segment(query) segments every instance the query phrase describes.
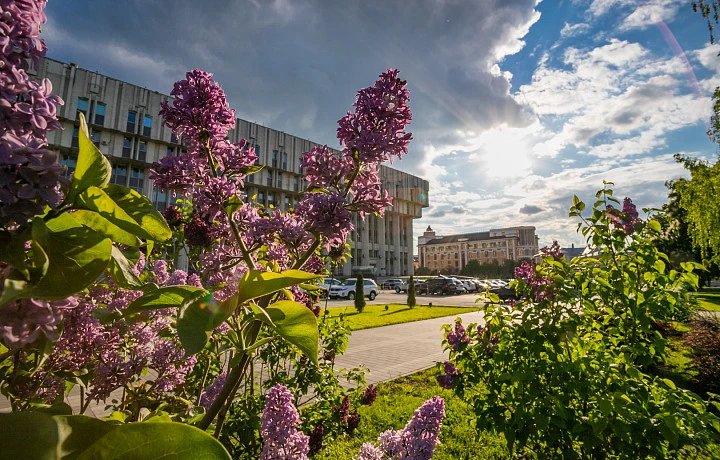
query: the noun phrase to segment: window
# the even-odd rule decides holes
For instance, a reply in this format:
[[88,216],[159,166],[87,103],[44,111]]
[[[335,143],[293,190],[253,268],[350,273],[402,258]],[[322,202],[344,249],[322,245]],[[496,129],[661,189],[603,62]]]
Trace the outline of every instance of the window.
[[176,133],[171,131],[171,143],[179,143],[179,141],[178,136],[175,134]]
[[266,185],[269,187],[273,186],[272,185],[272,172],[270,171],[266,171]]
[[129,185],[130,188],[142,194],[144,186],[144,171],[138,168],[132,168],[131,173]]
[[282,169],[287,170],[287,154],[288,153],[284,152],[282,154]]
[[147,147],[147,142],[143,141],[139,141],[138,144],[137,159],[141,161],[145,161],[146,159]]
[[[84,98],[78,98],[77,103],[77,112],[83,114],[87,119],[88,111],[88,99]],[[79,115],[76,114],[76,118],[79,119]]]
[[276,183],[278,188],[282,188],[283,187],[282,178],[282,173],[278,172],[277,174],[277,178]]
[[166,156],[172,156],[174,155],[174,151],[173,147],[167,146]]
[[71,177],[76,167],[77,161],[77,156],[73,155],[66,156],[64,154],[61,160],[60,164],[66,168],[62,175],[67,178]]
[[290,208],[290,199],[289,197],[285,197],[284,200],[284,211],[288,211]]
[[153,204],[158,211],[162,212],[167,208],[168,202],[168,191],[161,191],[158,187],[154,187],[153,192]]
[[299,192],[299,179],[298,177],[294,177],[293,182],[293,189],[295,192]]
[[93,144],[97,147],[99,147],[100,143],[100,131],[97,131],[93,130],[90,135],[90,138]]
[[144,116],[143,127],[143,136],[149,137],[151,136],[152,118],[151,116]]
[[128,113],[126,131],[131,133],[135,133],[136,127],[136,125],[137,113],[133,111],[129,111]]
[[250,174],[246,176],[246,182],[249,183],[254,183],[254,179],[255,175],[254,174]]
[[119,185],[126,186],[127,182],[127,166],[123,165],[113,165],[111,177],[110,182]]
[[268,206],[273,206],[274,208],[275,202],[274,193],[270,192],[269,192],[267,196],[268,198]]
[[123,144],[122,157],[125,158],[131,158],[132,144],[132,139],[129,137],[124,137]]
[[103,126],[104,124],[105,113],[106,105],[103,103],[98,102],[96,106],[94,122],[97,125]]
[[259,205],[264,206],[265,206],[265,196],[264,192],[259,192],[257,196],[257,201]]
[[273,150],[272,153],[272,162],[271,164],[273,168],[277,168],[278,166],[278,152],[277,150]]
[[304,170],[301,165],[302,165],[302,158],[299,158],[298,161],[298,170],[300,174],[304,174]]
[[74,127],[72,135],[71,143],[71,147],[74,148],[78,148],[79,146],[79,127]]

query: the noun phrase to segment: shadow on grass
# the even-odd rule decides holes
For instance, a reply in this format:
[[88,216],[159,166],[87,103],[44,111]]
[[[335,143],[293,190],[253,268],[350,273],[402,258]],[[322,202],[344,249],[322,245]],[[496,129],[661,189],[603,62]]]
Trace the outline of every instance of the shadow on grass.
[[404,308],[391,312],[382,313],[382,314],[378,316],[386,316],[404,312],[412,310],[408,307],[406,308]]

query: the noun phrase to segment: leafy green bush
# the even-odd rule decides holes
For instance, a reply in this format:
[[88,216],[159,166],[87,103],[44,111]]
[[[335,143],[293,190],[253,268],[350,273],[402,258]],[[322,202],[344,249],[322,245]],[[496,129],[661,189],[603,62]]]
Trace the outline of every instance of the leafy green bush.
[[[593,250],[593,256],[565,261],[556,245],[545,249],[541,264],[524,264],[516,270],[516,289],[521,298],[515,305],[489,304],[485,307],[486,327],[447,325],[444,343],[452,360],[444,365],[445,375],[437,376],[440,383],[473,402],[478,428],[503,432],[511,451],[528,446],[541,458],[604,458],[616,456],[628,458],[667,458],[689,445],[702,447],[719,438],[720,422],[699,396],[676,387],[672,381],[647,375],[645,369],[665,353],[665,340],[653,326],[655,321],[665,321],[688,315],[687,287],[697,286],[696,264],[684,264],[682,272],[666,269],[667,257],[652,246],[652,238],[660,229],[656,221],[641,222],[630,199],[625,199],[621,211],[611,204],[621,204],[607,187],[597,193],[591,216],[582,217],[585,206],[576,196],[570,214],[582,219],[578,227]],[[709,401],[719,409],[718,401]]]
[[414,308],[416,305],[416,292],[414,278],[415,277],[411,276],[408,283],[407,300],[407,304],[410,308]]
[[355,288],[355,292],[354,303],[356,310],[361,313],[364,309],[366,305],[364,293],[364,278],[362,274],[363,273],[359,273],[357,277]]

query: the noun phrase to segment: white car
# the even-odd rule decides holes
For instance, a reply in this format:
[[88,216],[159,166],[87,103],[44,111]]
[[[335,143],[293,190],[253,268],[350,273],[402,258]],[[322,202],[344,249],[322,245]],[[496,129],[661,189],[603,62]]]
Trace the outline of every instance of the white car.
[[[356,278],[348,278],[340,285],[330,287],[329,294],[330,298],[344,297],[351,300],[355,298],[357,292],[355,292],[357,280]],[[379,288],[375,281],[368,279],[364,279],[364,296],[368,297],[370,300],[374,300],[377,296],[379,292]]]
[[343,283],[339,280],[332,278],[324,278],[323,282],[319,283],[318,287],[322,289],[321,294],[322,297],[326,296],[331,286],[338,286],[342,284]]

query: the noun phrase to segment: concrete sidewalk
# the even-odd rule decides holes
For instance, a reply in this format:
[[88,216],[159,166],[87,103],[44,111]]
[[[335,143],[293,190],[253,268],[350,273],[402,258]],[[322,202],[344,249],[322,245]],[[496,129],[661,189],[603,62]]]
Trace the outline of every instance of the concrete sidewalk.
[[[447,354],[443,352],[441,344],[443,339],[442,324],[453,324],[456,316],[427,320],[355,331],[351,334],[347,351],[336,359],[336,368],[347,368],[364,365],[371,371],[365,376],[368,384],[395,379],[433,366],[437,362],[445,361]],[[474,312],[458,315],[466,326],[471,322],[482,323],[483,313],[475,310]]]

